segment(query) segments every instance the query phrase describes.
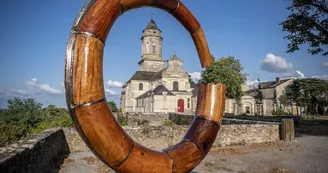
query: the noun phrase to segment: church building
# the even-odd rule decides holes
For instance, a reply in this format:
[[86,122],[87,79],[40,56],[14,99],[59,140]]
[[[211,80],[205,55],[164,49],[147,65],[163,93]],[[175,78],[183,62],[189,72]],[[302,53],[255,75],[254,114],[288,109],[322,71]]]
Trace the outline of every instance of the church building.
[[[192,103],[194,95],[193,89],[189,81],[189,74],[185,72],[182,65],[183,61],[179,59],[175,52],[169,60],[165,61],[162,56],[162,43],[163,39],[161,35],[162,31],[157,26],[152,18],[142,33],[142,54],[141,59],[139,62],[139,70],[135,72],[133,76],[124,84],[121,96],[121,107],[123,112],[161,112],[165,113],[170,112],[190,112],[194,110],[195,103]],[[167,66],[165,66],[165,62],[167,62]]]

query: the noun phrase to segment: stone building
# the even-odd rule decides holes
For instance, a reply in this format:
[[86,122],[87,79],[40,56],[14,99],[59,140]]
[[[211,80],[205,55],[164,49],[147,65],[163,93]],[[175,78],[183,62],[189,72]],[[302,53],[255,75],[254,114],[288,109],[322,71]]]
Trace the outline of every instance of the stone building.
[[[162,40],[161,31],[152,18],[151,20],[143,31],[142,34],[142,54],[141,59],[139,62],[139,70],[135,72],[133,76],[124,84],[121,96],[121,107],[123,112],[165,112],[163,113],[172,112],[190,112],[191,110],[193,90],[189,82],[189,74],[185,72],[182,65],[183,61],[180,60],[175,53],[169,60],[165,61],[162,56]],[[167,67],[165,67],[165,62],[167,62]]]
[[[284,93],[286,87],[292,83],[294,79],[293,78],[285,79],[281,80],[278,76],[275,81],[259,82],[259,88],[255,89],[248,89],[244,88],[245,93],[241,100],[241,104],[237,104],[234,99],[227,99],[226,108],[226,112],[232,113],[236,115],[242,114],[257,115],[272,115],[272,112],[277,110],[280,106],[279,99]],[[289,111],[293,113],[297,112],[291,108],[286,107],[285,111]]]
[[[123,112],[144,112],[148,113],[159,112],[165,113],[172,112],[195,112],[197,103],[198,85],[189,83],[189,74],[183,70],[182,62],[177,56],[175,52],[169,60],[164,60],[162,56],[162,43],[163,39],[161,35],[162,31],[157,26],[152,18],[142,33],[142,54],[141,59],[139,62],[139,70],[135,72],[131,78],[124,84],[121,95],[120,106]],[[276,78],[276,81],[261,82],[259,85],[259,89],[250,89],[246,84],[242,85],[242,88],[245,94],[242,97],[240,103],[233,99],[226,98],[225,113],[237,115],[243,114],[254,115],[271,115],[273,110],[276,110],[280,104],[278,98],[283,94],[285,87],[292,83],[293,79],[284,79]],[[258,98],[259,91],[261,92],[262,98],[260,101]],[[167,66],[164,65],[166,61]]]

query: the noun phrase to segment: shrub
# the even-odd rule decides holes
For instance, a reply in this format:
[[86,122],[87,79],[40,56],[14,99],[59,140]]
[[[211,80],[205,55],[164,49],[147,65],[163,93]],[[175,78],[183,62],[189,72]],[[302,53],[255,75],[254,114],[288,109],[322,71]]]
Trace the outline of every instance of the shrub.
[[163,122],[164,127],[165,126],[171,126],[176,125],[174,121],[166,120]]
[[72,127],[73,125],[73,123],[69,115],[61,115],[61,116],[49,118],[39,123],[36,127],[32,129],[31,133],[38,133],[47,129],[55,127]]
[[117,117],[118,121],[121,126],[127,126],[128,124],[128,116],[126,115],[117,115]]
[[4,146],[12,143],[15,142],[20,139],[26,137],[27,133],[28,135],[28,130],[25,125],[21,124],[19,125],[15,125],[7,124],[3,122],[0,121],[0,147],[4,147]]

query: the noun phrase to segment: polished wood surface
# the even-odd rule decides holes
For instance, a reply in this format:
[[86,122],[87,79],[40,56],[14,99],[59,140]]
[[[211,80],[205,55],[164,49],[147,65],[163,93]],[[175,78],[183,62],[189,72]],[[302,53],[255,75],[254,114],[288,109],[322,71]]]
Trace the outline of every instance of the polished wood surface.
[[192,123],[183,139],[192,141],[199,149],[201,153],[201,160],[206,156],[212,146],[214,141],[215,141],[217,134],[221,126],[214,121],[207,119],[203,117],[196,116]]
[[163,10],[168,12],[172,14],[173,13],[175,12],[178,6],[179,3],[179,7],[182,3],[180,0],[180,2],[175,0],[155,0],[152,2],[154,3],[150,5],[153,7],[155,7]]
[[119,0],[97,0],[84,17],[80,26],[79,31],[92,33],[98,36],[103,40],[106,40],[109,31],[116,20],[121,13],[121,5]]
[[100,102],[102,103],[95,104],[88,106],[75,109],[76,115],[79,123],[85,135],[93,147],[96,152],[111,166],[117,165],[129,155],[133,142],[124,131],[120,126],[112,114],[106,102]]
[[173,173],[180,173],[189,172],[195,167],[198,165],[201,159],[201,153],[200,151],[194,143],[190,141],[182,141],[174,146],[164,150],[164,151],[168,153],[172,159],[174,164],[173,169]]
[[196,29],[200,28],[201,27],[198,21],[195,17],[185,5],[181,2],[180,1],[179,7],[175,13],[173,15],[184,27],[187,31],[191,34],[196,31]]
[[103,77],[102,60],[103,62],[103,51],[104,47],[103,43],[99,40],[91,36],[83,34],[78,34],[76,41],[76,49],[74,50],[73,78],[73,91],[74,103],[78,105],[96,101],[105,98],[104,90]]
[[122,173],[135,173],[133,172],[140,173],[172,173],[172,162],[168,154],[164,152],[154,151],[147,148],[139,144],[135,143],[135,145],[131,154],[125,162],[121,165],[117,167],[115,167],[116,170]]
[[196,115],[198,116],[202,116],[212,120],[218,123],[219,124],[221,124],[223,113],[224,115],[225,101],[225,94],[226,86],[223,84],[215,84],[217,85],[211,84],[200,84],[198,88],[198,95],[197,102]]
[[133,9],[142,7],[149,6],[161,9],[170,13],[183,25],[190,34],[193,40],[199,56],[202,67],[206,67],[212,64],[212,59],[208,47],[204,33],[198,21],[188,9],[181,1],[170,0],[93,0],[83,9],[73,26],[66,53],[65,77],[66,97],[73,121],[79,133],[91,149],[102,161],[115,170],[119,172],[138,172],[147,173],[186,172],[190,171],[199,164],[209,151],[215,139],[221,123],[225,102],[225,85],[221,84],[203,84],[199,86],[196,117],[181,142],[161,152],[151,150],[136,143],[125,133],[113,116],[105,100],[103,77],[103,55],[104,43],[111,28],[115,21],[122,12]]
[[207,67],[211,65],[212,65],[212,60],[208,45],[203,31],[202,28],[199,28],[196,32],[192,33],[191,36],[193,40],[199,56],[202,67]]

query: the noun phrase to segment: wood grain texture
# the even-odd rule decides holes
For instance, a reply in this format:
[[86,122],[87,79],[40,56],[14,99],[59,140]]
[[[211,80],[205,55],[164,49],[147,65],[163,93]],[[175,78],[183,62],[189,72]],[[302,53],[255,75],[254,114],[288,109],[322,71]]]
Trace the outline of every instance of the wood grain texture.
[[84,17],[80,26],[79,31],[83,31],[92,33],[98,36],[104,40],[106,40],[109,31],[114,23],[121,13],[121,5],[119,0],[97,0],[89,10],[87,14]]
[[73,96],[75,104],[83,104],[100,100],[100,99],[105,98],[103,80],[103,71],[102,67],[103,53],[104,46],[101,41],[91,36],[83,34],[78,34],[76,41],[76,48],[74,51],[73,78]]
[[197,29],[201,26],[196,18],[185,5],[181,2],[180,1],[179,7],[175,13],[173,15],[185,28],[191,35],[196,29]]
[[214,141],[215,141],[217,134],[221,126],[214,121],[206,119],[203,117],[196,116],[183,139],[184,140],[189,140],[193,142],[194,142],[201,152],[201,160],[206,156],[212,146]]
[[176,10],[178,5],[178,1],[176,0],[155,0],[152,2],[154,3],[150,5],[153,7],[155,7],[161,9],[170,13],[176,12],[174,11]]
[[202,29],[203,28],[199,28],[197,31],[191,34],[193,40],[198,53],[199,57],[202,67],[207,67],[211,65],[212,65],[212,60],[208,45],[206,39],[206,38]]
[[140,173],[172,173],[172,162],[168,154],[164,152],[160,152],[151,150],[143,146],[136,143],[135,144],[135,145],[132,152],[126,161],[121,165],[117,167],[115,167],[116,171],[123,173],[133,173],[131,172]]
[[[104,44],[101,40],[106,40],[109,31],[116,20],[123,10],[128,10],[148,6],[159,8],[172,14],[186,29],[191,35],[199,55],[202,66],[206,67],[212,64],[212,60],[203,30],[195,17],[182,2],[179,3],[175,0],[98,0],[93,3],[85,10],[85,14],[81,15],[81,22],[74,24],[73,33],[77,31],[82,32],[87,32],[90,34],[78,34],[74,43],[68,46],[67,53],[73,52],[73,66],[66,66],[65,80],[68,86],[72,85],[72,89],[66,95],[69,105],[72,104],[78,105],[93,102],[95,103],[88,106],[71,109],[71,113],[74,118],[74,122],[77,127],[81,127],[80,134],[85,135],[84,140],[92,146],[92,150],[109,165],[119,172],[163,173],[180,172],[187,172],[193,169],[206,155],[210,149],[215,139],[221,123],[225,102],[225,86],[222,84],[216,84],[200,85],[198,97],[196,117],[182,141],[178,144],[161,152],[151,150],[136,143],[128,136],[120,126],[110,111],[106,102],[96,103],[101,99],[105,98],[103,80],[103,74],[102,65]],[[94,37],[99,37],[100,40]]]
[[85,135],[98,154],[112,166],[117,165],[123,160],[127,157],[131,149],[133,142],[119,125],[110,111],[108,106],[106,102],[95,104],[86,107],[76,108],[75,110],[78,121]]
[[183,141],[163,151],[167,152],[170,155],[173,161],[174,165],[173,169],[173,173],[182,173],[189,172],[200,163],[201,159],[201,154],[199,150],[195,144],[189,141]]
[[202,116],[212,120],[218,123],[219,124],[221,124],[225,108],[225,92],[226,88],[225,84],[200,84],[198,88],[198,95],[197,102],[196,115],[198,116]]

